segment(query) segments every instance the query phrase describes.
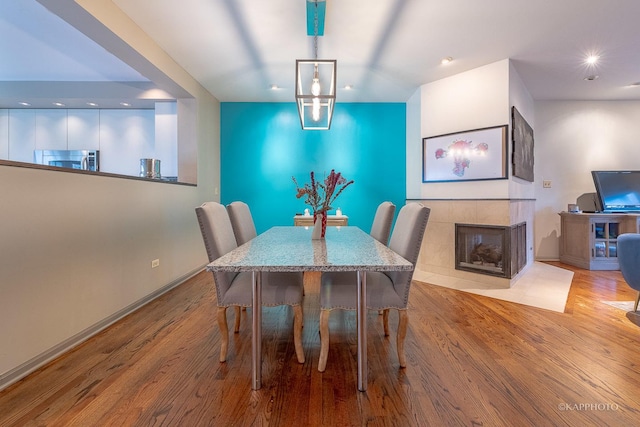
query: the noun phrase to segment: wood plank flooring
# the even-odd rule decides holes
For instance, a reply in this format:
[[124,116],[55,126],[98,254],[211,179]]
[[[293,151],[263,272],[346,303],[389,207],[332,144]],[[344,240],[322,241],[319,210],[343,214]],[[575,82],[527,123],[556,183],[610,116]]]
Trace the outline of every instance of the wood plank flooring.
[[263,389],[254,392],[250,389],[251,339],[251,315],[243,311],[240,334],[231,334],[227,363],[218,363],[220,336],[216,323],[215,294],[210,273],[203,272],[156,300],[21,381],[0,392],[0,426],[308,426],[465,426],[610,426],[637,425],[640,415],[640,316],[603,304],[601,300],[634,300],[635,294],[624,282],[619,272],[591,272],[552,262],[575,273],[565,313],[557,313],[414,281],[410,297],[409,328],[406,340],[407,369],[399,369],[395,344],[396,312],[390,315],[391,337],[384,337],[381,316],[369,312],[369,386],[366,393],[356,391],[356,338],[355,313],[334,311],[330,317],[331,343],[326,371],[319,374],[318,289],[315,285],[305,291],[303,340],[306,362],[301,365],[296,362],[292,331],[293,313],[289,307],[263,309]]

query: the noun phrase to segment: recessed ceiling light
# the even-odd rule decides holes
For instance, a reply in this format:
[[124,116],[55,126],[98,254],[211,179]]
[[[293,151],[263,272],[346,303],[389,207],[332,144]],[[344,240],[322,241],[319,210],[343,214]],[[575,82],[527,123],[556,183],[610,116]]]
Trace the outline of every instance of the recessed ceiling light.
[[276,90],[280,89],[278,85],[276,84],[272,84],[270,87],[271,90]]
[[31,104],[27,102],[18,102],[19,105],[26,106],[31,106]]
[[353,89],[353,85],[345,85],[344,88],[346,90],[351,90]]
[[640,82],[635,82],[633,83],[632,83],[628,86],[635,87],[640,87]]
[[587,57],[586,62],[586,63],[590,65],[594,65],[598,62],[599,56],[595,55],[591,55]]
[[441,59],[441,63],[442,65],[446,65],[452,62],[453,58],[449,56]]
[[132,105],[130,103],[124,102],[120,102],[121,107],[122,106],[129,107]]
[[87,102],[86,104],[89,106],[95,107],[99,105],[98,104],[93,102]]
[[60,102],[54,102],[53,104],[54,106],[63,107],[66,105]]
[[599,76],[597,75],[589,75],[584,78],[584,80],[589,81],[593,81],[599,78]]

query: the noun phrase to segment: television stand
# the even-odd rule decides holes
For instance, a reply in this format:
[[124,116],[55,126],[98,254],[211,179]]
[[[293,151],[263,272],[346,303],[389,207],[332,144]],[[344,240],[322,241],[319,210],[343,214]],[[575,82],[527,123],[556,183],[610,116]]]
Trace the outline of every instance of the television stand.
[[617,255],[617,237],[624,233],[640,233],[640,214],[634,213],[577,213],[561,212],[560,261],[571,265],[590,270],[619,270]]

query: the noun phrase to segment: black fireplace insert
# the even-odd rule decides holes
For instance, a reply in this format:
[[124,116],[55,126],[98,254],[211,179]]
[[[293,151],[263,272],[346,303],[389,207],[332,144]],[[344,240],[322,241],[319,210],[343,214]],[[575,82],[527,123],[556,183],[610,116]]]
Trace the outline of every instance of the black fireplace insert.
[[511,226],[476,225],[472,224],[455,224],[455,269],[507,278],[511,278],[521,271],[527,263],[526,238],[526,221]]

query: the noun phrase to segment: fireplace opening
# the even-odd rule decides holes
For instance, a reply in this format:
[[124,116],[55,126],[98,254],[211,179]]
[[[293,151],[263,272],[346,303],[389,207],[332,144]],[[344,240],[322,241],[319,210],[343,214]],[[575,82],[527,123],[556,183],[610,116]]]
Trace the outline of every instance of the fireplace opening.
[[526,264],[526,221],[518,224],[510,226],[477,225],[469,224],[455,224],[455,269],[507,278],[511,278],[523,269]]

